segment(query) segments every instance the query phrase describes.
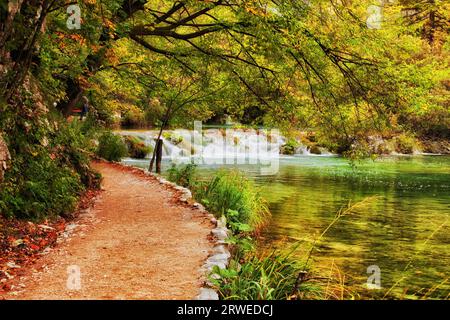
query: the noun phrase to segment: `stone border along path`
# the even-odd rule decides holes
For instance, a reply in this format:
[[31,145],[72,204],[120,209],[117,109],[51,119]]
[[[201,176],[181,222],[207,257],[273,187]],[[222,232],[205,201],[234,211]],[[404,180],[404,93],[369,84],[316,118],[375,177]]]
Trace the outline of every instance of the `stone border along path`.
[[[228,233],[224,219],[218,220],[201,205],[193,201],[191,191],[166,180],[160,176],[132,166],[115,162],[95,161],[92,166],[103,174],[102,191],[95,199],[93,206],[79,212],[78,217],[71,221],[58,236],[58,245],[48,249],[36,263],[24,269],[21,275],[13,280],[10,291],[0,297],[0,299],[23,299],[27,300],[56,299],[182,299],[216,300],[220,297],[207,279],[214,267],[225,268],[229,264],[230,254],[226,241]],[[67,271],[75,265],[81,273],[81,286],[77,289],[69,288],[70,275]],[[212,228],[209,237],[207,231]]]
[[[228,238],[229,231],[226,226],[226,221],[224,217],[218,220],[215,216],[207,211],[202,204],[195,202],[191,205],[207,216],[215,227],[211,232],[215,239],[215,244],[211,253],[202,267],[201,270],[206,276],[210,275],[214,267],[216,266],[221,269],[225,269],[228,266],[231,255],[227,247],[226,239]],[[192,192],[187,188],[178,185],[172,182],[167,180],[161,176],[150,172],[146,169],[136,167],[118,162],[112,162],[122,166],[129,167],[140,170],[145,174],[153,177],[162,184],[181,192],[181,195],[178,200],[183,203],[188,204],[193,201]],[[219,300],[218,294],[211,286],[210,282],[206,281],[204,285],[200,290],[200,294],[197,296],[197,300]],[[210,276],[214,277],[214,274]]]

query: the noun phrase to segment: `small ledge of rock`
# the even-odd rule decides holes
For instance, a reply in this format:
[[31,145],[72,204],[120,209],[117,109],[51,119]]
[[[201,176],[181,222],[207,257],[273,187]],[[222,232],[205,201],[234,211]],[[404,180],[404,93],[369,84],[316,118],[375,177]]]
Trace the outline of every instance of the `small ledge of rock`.
[[204,269],[207,273],[211,273],[213,271],[214,267],[217,267],[222,270],[227,268],[225,267],[227,267],[225,262],[215,262],[207,261],[203,267],[203,271]]
[[217,222],[217,226],[218,228],[222,228],[226,229],[226,220],[225,216],[222,216]]
[[215,263],[218,265],[222,265],[222,264],[226,266],[228,263],[228,255],[224,254],[218,254],[211,256],[207,259],[207,263]]
[[227,239],[228,236],[227,231],[225,228],[221,228],[217,227],[211,231],[212,235],[216,237],[219,241],[223,241],[223,240]]
[[224,245],[216,245],[213,249],[213,253],[214,255],[221,254],[226,255],[229,259],[231,256],[230,252],[226,249]]
[[201,211],[205,211],[205,207],[201,204],[197,202],[196,201],[193,205],[193,207]]
[[50,231],[55,230],[54,228],[46,225],[40,224],[42,225],[38,225],[38,227],[44,230]]
[[200,294],[197,296],[197,300],[219,300],[219,297],[216,291],[212,289],[208,288],[201,288],[200,290]]

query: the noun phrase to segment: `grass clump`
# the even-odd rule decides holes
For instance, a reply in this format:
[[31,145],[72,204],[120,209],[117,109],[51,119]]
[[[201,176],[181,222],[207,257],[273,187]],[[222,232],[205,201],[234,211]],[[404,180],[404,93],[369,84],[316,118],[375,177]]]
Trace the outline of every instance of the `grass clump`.
[[189,188],[194,186],[195,184],[196,165],[194,164],[189,164],[179,167],[175,167],[177,166],[173,164],[169,170],[168,171],[168,180],[173,182],[181,186]]
[[230,300],[270,300],[303,299],[317,298],[321,294],[321,284],[314,281],[305,268],[305,264],[294,255],[295,249],[288,252],[279,250],[270,251],[256,249],[255,240],[257,233],[263,226],[269,217],[270,213],[267,204],[254,184],[238,171],[223,171],[216,173],[208,182],[196,181],[195,171],[196,165],[189,164],[178,168],[174,166],[169,170],[169,180],[192,189],[194,197],[202,202],[208,209],[212,213],[218,217],[225,217],[226,224],[231,233],[227,240],[231,253],[230,263],[224,270],[214,266],[210,276],[210,281],[212,285],[219,293],[221,299]]
[[109,161],[120,161],[124,157],[128,156],[128,150],[126,145],[121,136],[116,135],[109,131],[105,131],[99,138],[98,141],[99,143],[97,148],[96,153],[99,157],[103,158]]
[[249,229],[256,231],[263,226],[270,214],[267,204],[253,183],[238,171],[223,171],[218,173],[208,182],[196,190],[196,194],[205,206],[218,217],[225,216],[228,223],[232,230],[238,232],[242,229]]
[[225,269],[214,268],[212,272],[211,283],[216,287],[222,299],[243,300],[277,300],[288,299],[303,296],[306,291],[306,286],[302,285],[304,272],[291,252],[286,254],[279,251],[265,252],[259,252],[255,250],[254,238],[257,232],[266,222],[270,214],[267,204],[254,184],[238,171],[223,171],[218,173],[208,182],[197,186],[194,196],[199,197],[208,209],[218,217],[224,216],[228,227],[232,233],[227,241],[231,246],[232,257],[229,266]]
[[314,285],[304,281],[307,274],[301,267],[291,252],[283,253],[274,251],[260,253],[252,252],[238,259],[235,258],[227,269],[220,269],[216,267],[213,271],[215,274],[211,281],[217,288],[222,299],[231,300],[281,300],[300,299],[312,297],[316,292],[320,290],[319,286]]

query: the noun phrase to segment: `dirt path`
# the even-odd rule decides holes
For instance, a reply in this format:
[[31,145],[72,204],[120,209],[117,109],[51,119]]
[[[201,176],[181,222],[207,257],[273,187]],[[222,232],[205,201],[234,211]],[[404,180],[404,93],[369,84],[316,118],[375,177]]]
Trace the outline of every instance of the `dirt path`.
[[[24,290],[10,293],[6,298],[25,299],[193,299],[198,295],[203,277],[200,268],[206,258],[211,247],[208,237],[211,226],[210,222],[197,210],[177,204],[174,199],[174,192],[161,185],[153,178],[121,166],[103,163],[97,163],[93,166],[102,173],[104,190],[91,211],[92,215],[91,222],[81,226],[71,237],[41,259],[35,271],[23,279],[18,286]],[[81,286],[81,290],[68,290],[67,285],[69,266],[79,266]],[[69,283],[69,287],[77,288],[76,274]]]

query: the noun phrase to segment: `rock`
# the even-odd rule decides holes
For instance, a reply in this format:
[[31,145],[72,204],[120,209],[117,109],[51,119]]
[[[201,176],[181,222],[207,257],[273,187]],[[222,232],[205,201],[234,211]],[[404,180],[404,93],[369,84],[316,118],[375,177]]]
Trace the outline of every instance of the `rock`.
[[192,194],[190,190],[186,189],[185,190],[183,195],[185,195],[183,196],[189,199],[192,198]]
[[220,245],[216,245],[213,249],[213,254],[223,254],[227,256],[227,258],[230,258],[231,256],[230,252],[224,247],[226,246]]
[[312,154],[321,155],[322,153],[320,149],[317,145],[313,145],[309,147],[309,152]]
[[46,225],[38,225],[38,227],[44,230],[46,230],[50,231],[55,230],[54,228]]
[[219,297],[216,291],[212,289],[208,288],[201,288],[200,290],[200,294],[197,296],[197,300],[219,300]]
[[77,228],[77,225],[73,223],[69,224],[68,224],[65,229],[66,232],[69,232]]
[[219,274],[215,273],[213,274],[212,275],[211,273],[210,278],[217,280],[221,278],[221,276]]
[[223,262],[209,262],[207,261],[203,267],[209,275],[209,273],[211,273],[214,268],[214,267],[218,267],[220,269],[226,269],[227,265],[227,263]]
[[52,249],[50,247],[46,247],[40,254],[41,255],[45,255],[51,252]]
[[204,211],[205,210],[204,206],[199,203],[195,202],[193,205],[193,207],[201,211]]
[[283,145],[282,145],[280,149],[280,153],[284,155],[294,155],[295,153],[296,146],[288,143]]
[[6,265],[10,268],[12,269],[13,268],[21,268],[20,266],[15,264],[15,263],[11,261],[12,262],[8,262]]
[[228,265],[228,260],[229,256],[224,253],[220,253],[222,254],[216,254],[212,256],[211,256],[207,259],[207,263],[211,263],[214,264],[214,263],[222,265],[222,264],[226,266]]
[[222,228],[226,229],[226,218],[225,216],[221,216],[221,217],[217,222],[217,226],[218,228]]
[[207,282],[205,282],[208,287],[214,287],[214,284],[211,280],[211,279],[216,280],[221,279],[221,276],[218,274],[216,273],[212,273],[214,274],[209,275],[208,280],[205,281]]
[[228,237],[227,230],[223,228],[218,228],[220,227],[216,228],[211,231],[212,235],[216,237],[219,240],[224,240]]

